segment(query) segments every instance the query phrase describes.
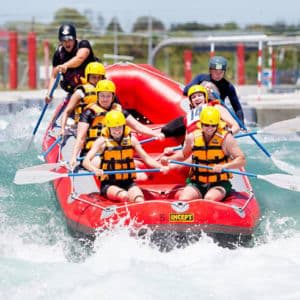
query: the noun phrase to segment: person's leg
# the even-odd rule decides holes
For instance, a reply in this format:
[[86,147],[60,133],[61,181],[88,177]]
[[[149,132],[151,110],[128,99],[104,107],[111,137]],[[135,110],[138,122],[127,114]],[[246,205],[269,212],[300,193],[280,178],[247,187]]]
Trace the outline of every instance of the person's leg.
[[118,201],[128,201],[129,199],[129,195],[127,191],[115,185],[111,185],[107,188],[106,193],[106,197],[111,200]]
[[195,185],[190,185],[190,184],[185,187],[184,188],[179,194],[178,199],[181,200],[186,201],[196,199],[200,199],[202,198],[202,194],[201,193]]
[[214,201],[222,201],[225,197],[226,193],[225,189],[221,186],[215,186],[211,188],[210,188],[206,194],[205,194],[204,198],[205,200]]
[[213,184],[212,186],[207,192],[204,197],[205,200],[214,201],[221,201],[230,194],[232,186],[230,182],[228,181],[221,181],[221,182]]
[[135,186],[130,187],[128,191],[129,199],[130,202],[134,202],[138,203],[139,202],[143,202],[145,201],[143,192],[142,191],[138,186],[134,185]]

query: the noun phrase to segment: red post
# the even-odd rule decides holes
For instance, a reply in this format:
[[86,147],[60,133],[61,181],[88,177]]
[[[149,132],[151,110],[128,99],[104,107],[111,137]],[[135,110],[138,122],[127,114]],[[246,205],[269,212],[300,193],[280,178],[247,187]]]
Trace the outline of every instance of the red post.
[[185,50],[184,53],[184,70],[185,84],[189,83],[191,81],[192,77],[192,51],[190,50]]
[[36,89],[36,43],[36,34],[33,32],[29,32],[27,37],[28,51],[28,85],[30,89]]
[[245,48],[243,43],[238,43],[237,46],[237,84],[240,85],[244,85],[245,83]]
[[48,40],[44,40],[43,46],[44,50],[44,62],[45,80],[45,84],[44,85],[46,89],[48,87],[49,79],[49,48],[49,42]]
[[16,89],[18,84],[18,36],[17,32],[9,32],[9,85],[10,89]]

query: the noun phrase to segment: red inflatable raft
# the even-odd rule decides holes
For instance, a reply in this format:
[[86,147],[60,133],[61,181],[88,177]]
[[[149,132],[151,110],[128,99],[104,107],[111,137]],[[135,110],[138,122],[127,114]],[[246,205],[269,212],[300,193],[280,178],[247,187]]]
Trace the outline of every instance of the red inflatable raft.
[[[212,202],[199,199],[191,201],[180,201],[175,195],[184,184],[188,170],[185,166],[178,170],[173,170],[167,176],[160,173],[152,173],[147,180],[139,183],[144,192],[146,201],[142,203],[113,202],[99,196],[99,183],[93,176],[65,177],[53,181],[55,191],[69,228],[74,235],[94,238],[96,233],[108,229],[112,229],[116,224],[129,225],[136,229],[137,234],[142,236],[150,234],[151,241],[160,245],[161,249],[168,249],[178,243],[185,244],[198,239],[203,232],[211,236],[219,242],[228,246],[232,243],[245,244],[249,242],[259,221],[260,213],[259,205],[253,194],[248,178],[244,176],[235,175],[232,180],[234,191],[224,202]],[[159,128],[159,124],[164,123],[184,114],[180,104],[184,98],[180,86],[149,65],[117,64],[107,67],[108,77],[116,83],[118,97],[124,108],[134,111],[151,122],[152,127]],[[48,163],[55,163],[59,161],[68,161],[76,138],[71,135],[62,146],[55,146],[46,158]],[[165,146],[178,145],[178,140],[169,138],[163,141],[153,141],[143,145],[146,151],[154,157],[158,156]],[[55,129],[47,132],[43,141],[43,150],[46,151],[55,141],[60,128]],[[57,171],[62,173],[67,172],[66,167],[60,167]],[[139,136],[139,140],[147,137]],[[172,241],[167,242],[171,237]]]

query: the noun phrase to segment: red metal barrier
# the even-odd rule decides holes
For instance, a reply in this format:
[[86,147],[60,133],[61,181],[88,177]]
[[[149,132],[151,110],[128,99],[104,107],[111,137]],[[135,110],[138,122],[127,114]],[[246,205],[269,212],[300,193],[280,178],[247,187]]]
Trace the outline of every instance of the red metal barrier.
[[12,89],[16,89],[18,85],[18,36],[17,32],[9,32],[9,88]]
[[49,42],[48,40],[44,40],[43,46],[44,52],[44,58],[45,74],[45,80],[44,87],[47,88],[48,88],[49,78],[49,55],[50,57],[49,50]]
[[28,49],[28,85],[30,89],[36,89],[36,72],[37,74],[36,65],[36,34],[33,32],[29,32],[27,37]]
[[237,46],[237,81],[238,85],[244,85],[245,83],[245,51],[244,44],[242,43],[238,43]]

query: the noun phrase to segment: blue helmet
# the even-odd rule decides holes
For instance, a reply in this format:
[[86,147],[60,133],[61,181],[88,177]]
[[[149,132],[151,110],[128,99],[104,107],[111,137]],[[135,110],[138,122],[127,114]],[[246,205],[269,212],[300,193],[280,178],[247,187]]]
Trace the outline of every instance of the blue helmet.
[[220,56],[213,56],[209,61],[209,69],[223,70],[226,71],[227,67],[227,61],[224,57]]
[[59,41],[70,40],[75,40],[76,38],[76,29],[74,25],[70,24],[64,24],[59,27],[58,37]]

